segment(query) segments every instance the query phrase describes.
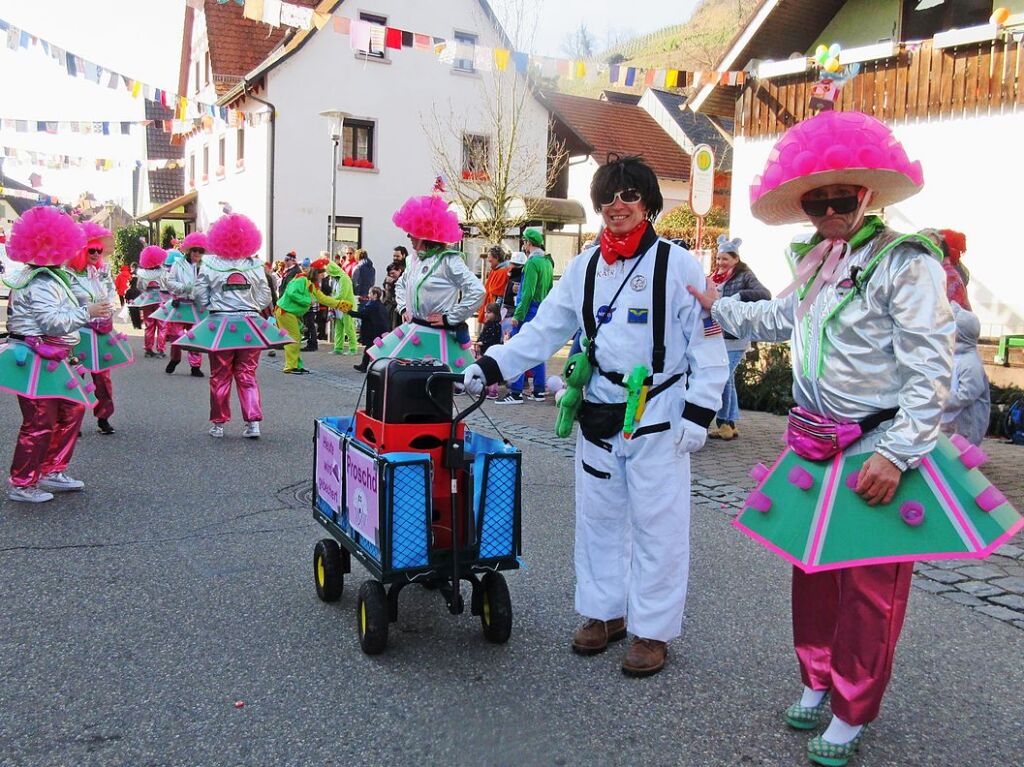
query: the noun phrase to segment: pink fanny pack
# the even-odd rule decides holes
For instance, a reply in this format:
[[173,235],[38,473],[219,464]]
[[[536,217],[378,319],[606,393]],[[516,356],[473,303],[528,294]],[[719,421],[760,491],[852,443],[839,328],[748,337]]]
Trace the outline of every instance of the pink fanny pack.
[[37,336],[29,336],[24,338],[24,343],[31,348],[39,356],[48,360],[64,360],[70,356],[70,347],[45,340],[45,338]]
[[885,421],[894,417],[899,410],[895,408],[882,411],[858,422],[842,423],[799,407],[790,410],[788,417],[788,427],[785,434],[786,443],[800,456],[809,460],[822,461],[830,459],[851,445]]

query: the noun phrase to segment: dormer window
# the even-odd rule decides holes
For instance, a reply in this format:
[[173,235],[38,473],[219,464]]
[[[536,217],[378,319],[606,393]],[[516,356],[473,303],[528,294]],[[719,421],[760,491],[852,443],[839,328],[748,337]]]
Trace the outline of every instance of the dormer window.
[[921,0],[903,0],[902,40],[920,40],[931,39],[935,34],[953,29],[966,28],[986,24],[992,12],[993,4],[990,0],[945,0],[939,4],[922,10],[916,10]]

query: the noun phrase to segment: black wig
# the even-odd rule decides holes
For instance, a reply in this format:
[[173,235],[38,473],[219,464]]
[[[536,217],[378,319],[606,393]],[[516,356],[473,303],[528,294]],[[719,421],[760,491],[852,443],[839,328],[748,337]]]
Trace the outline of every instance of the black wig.
[[634,188],[640,193],[642,202],[646,210],[648,219],[653,221],[661,212],[664,203],[656,175],[650,167],[643,162],[639,156],[621,157],[614,153],[609,153],[605,164],[599,167],[592,179],[590,193],[595,212],[601,213],[600,201],[611,199],[616,192]]

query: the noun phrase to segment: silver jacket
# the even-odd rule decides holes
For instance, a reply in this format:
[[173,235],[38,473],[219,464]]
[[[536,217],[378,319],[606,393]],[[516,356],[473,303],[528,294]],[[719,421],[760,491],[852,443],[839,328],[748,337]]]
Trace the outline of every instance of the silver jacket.
[[194,298],[197,305],[212,312],[247,314],[257,314],[271,303],[271,293],[263,268],[263,263],[259,258],[227,259],[212,255],[205,255],[201,264],[194,288]]
[[108,269],[104,267],[99,268],[89,265],[84,272],[75,272],[69,269],[65,269],[71,280],[71,287],[80,304],[84,306],[90,303],[105,301],[113,306],[119,305],[119,299]]
[[[886,228],[843,260],[835,285],[825,285],[798,326],[794,317],[799,299],[796,291],[783,299],[746,303],[727,298],[717,300],[711,312],[723,329],[737,336],[776,342],[792,340],[793,396],[799,406],[842,422],[856,422],[885,409],[900,408],[879,437],[873,449],[902,469],[913,468],[936,444],[943,407],[949,392],[953,363],[954,323],[945,288],[946,280],[940,264],[922,244],[910,240],[897,246],[882,258],[864,286],[857,292],[849,280],[853,268],[863,269],[874,255],[900,235]],[[833,317],[828,316],[852,290],[855,297]]]
[[23,285],[23,280],[34,267],[26,267],[24,271],[12,277],[7,283],[12,287],[7,318],[8,333],[25,336],[43,336],[59,340],[74,347],[79,341],[78,330],[89,323],[88,308],[79,305],[77,298],[59,278],[47,272],[42,272]]
[[456,325],[465,321],[474,314],[485,296],[484,286],[468,267],[462,255],[455,251],[446,251],[438,256],[424,256],[417,253],[410,255],[404,273],[395,284],[396,303],[399,313],[407,310],[417,319],[426,319],[430,314],[439,313],[446,315],[449,325]]
[[180,299],[193,300],[198,271],[198,265],[191,263],[186,256],[176,260],[171,267],[165,281],[167,289],[176,298]]
[[[161,291],[166,291],[165,279],[166,273],[163,267],[158,267],[153,269],[149,269],[137,268],[136,275],[139,289],[144,293],[148,290],[157,289]],[[153,282],[157,283],[155,288],[150,286]]]

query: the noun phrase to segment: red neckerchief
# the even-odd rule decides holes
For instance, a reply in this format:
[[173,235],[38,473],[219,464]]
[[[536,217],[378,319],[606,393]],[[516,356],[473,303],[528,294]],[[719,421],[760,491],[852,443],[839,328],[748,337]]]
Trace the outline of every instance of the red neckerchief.
[[733,276],[734,268],[732,268],[724,272],[717,270],[710,275],[710,278],[715,284],[720,285],[725,283]]
[[645,220],[630,232],[624,235],[614,235],[607,227],[603,229],[600,238],[601,255],[608,264],[612,264],[618,259],[630,259],[637,255],[640,242],[647,230],[649,223]]

